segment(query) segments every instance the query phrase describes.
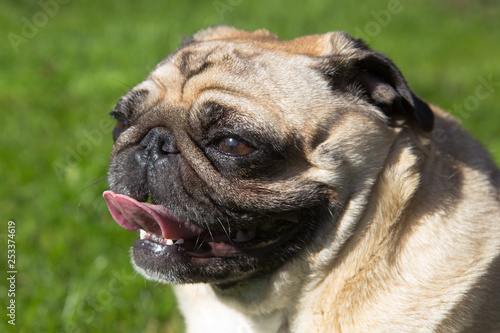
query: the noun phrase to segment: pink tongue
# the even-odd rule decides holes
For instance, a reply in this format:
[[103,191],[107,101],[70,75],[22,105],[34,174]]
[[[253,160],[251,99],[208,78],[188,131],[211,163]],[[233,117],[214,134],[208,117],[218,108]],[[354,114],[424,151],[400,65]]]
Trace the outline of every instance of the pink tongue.
[[186,222],[177,217],[164,206],[148,203],[140,202],[128,196],[115,193],[111,191],[104,191],[103,196],[108,206],[109,211],[116,222],[121,226],[126,229],[134,232],[138,232],[142,229],[163,238],[176,240],[182,238],[189,238],[199,235],[203,230],[193,225],[188,227]]

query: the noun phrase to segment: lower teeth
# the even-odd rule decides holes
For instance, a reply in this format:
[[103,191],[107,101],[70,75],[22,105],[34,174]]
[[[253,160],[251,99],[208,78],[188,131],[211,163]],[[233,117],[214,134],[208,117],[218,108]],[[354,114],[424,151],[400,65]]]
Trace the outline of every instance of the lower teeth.
[[177,245],[181,245],[184,243],[184,239],[181,238],[177,240],[161,238],[153,234],[151,234],[146,231],[142,229],[140,231],[140,239],[150,239],[156,242],[167,245],[168,246]]

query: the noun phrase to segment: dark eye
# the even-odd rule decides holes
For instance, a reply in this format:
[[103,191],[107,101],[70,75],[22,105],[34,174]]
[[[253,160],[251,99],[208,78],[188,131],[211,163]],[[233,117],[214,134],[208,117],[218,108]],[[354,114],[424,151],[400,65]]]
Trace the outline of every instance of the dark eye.
[[246,155],[256,150],[248,144],[244,142],[234,138],[225,138],[220,140],[218,144],[218,149],[222,152],[229,155],[236,156],[241,156]]
[[123,114],[116,112],[111,112],[111,116],[117,121],[116,125],[113,130],[113,137],[114,141],[116,141],[121,133],[125,131],[129,126],[129,122],[128,121]]
[[122,132],[126,130],[128,127],[128,121],[124,118],[118,118],[117,121],[117,123],[115,127],[117,130]]

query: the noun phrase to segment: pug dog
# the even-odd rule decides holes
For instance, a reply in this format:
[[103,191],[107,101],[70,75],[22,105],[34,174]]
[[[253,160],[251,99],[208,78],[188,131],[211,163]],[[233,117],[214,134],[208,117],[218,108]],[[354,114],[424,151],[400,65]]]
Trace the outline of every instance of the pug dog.
[[109,190],[103,194],[114,220],[125,229],[141,233],[132,250],[132,265],[147,279],[173,285],[189,332],[248,333],[301,332],[500,332],[500,173],[484,148],[469,135],[452,116],[416,97],[392,60],[342,31],[283,40],[264,30],[248,32],[229,27],[217,27],[202,31],[184,40],[180,48],[158,64],[149,76],[121,99],[111,114],[117,119],[109,171]]

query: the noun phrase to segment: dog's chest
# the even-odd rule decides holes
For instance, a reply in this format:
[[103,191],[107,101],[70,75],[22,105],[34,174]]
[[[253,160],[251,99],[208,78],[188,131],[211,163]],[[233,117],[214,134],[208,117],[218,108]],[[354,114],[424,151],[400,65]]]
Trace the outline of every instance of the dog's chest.
[[220,302],[214,294],[210,287],[206,285],[196,284],[198,285],[191,285],[175,286],[175,291],[181,311],[185,317],[187,333],[211,332],[226,333],[288,333],[289,331],[284,313],[280,312],[276,312],[271,315],[261,316],[252,315],[240,312]]

